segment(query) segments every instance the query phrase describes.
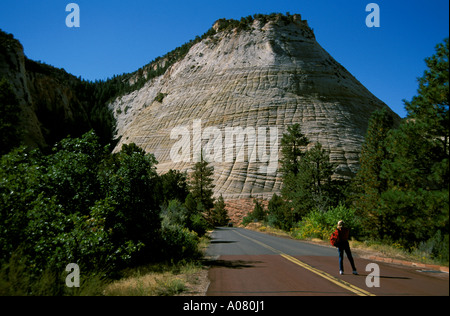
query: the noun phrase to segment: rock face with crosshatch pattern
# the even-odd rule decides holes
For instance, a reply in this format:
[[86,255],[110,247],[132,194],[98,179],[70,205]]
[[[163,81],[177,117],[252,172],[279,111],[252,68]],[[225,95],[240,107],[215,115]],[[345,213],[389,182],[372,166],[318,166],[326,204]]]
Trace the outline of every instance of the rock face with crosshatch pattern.
[[[122,144],[133,142],[155,155],[158,162],[158,171],[163,173],[171,169],[190,171],[194,163],[193,153],[197,153],[198,125],[203,133],[203,150],[209,149],[205,144],[221,138],[222,151],[213,160],[216,195],[222,194],[226,200],[253,197],[269,197],[274,193],[280,191],[281,179],[279,168],[274,172],[267,172],[268,160],[260,159],[262,153],[258,141],[258,128],[267,127],[266,155],[272,147],[281,159],[281,137],[290,125],[300,123],[303,132],[313,143],[320,142],[330,153],[331,160],[337,165],[334,177],[349,178],[357,171],[360,151],[372,112],[387,106],[372,94],[355,78],[320,46],[308,24],[297,15],[293,22],[278,21],[262,22],[256,19],[249,30],[231,30],[220,32],[194,45],[183,59],[175,63],[162,75],[149,81],[142,89],[116,99],[111,104],[117,119],[118,134],[121,138],[115,150],[120,150]],[[248,128],[257,134],[250,134],[250,144],[246,135],[244,145],[244,161],[238,161],[236,157],[240,149],[234,145],[234,161],[226,162],[226,128]],[[181,139],[182,134],[171,138],[171,131],[181,127],[187,134],[186,138],[190,143],[190,162],[177,162],[170,156],[171,149]],[[278,142],[269,143],[269,127],[276,127]],[[397,121],[398,116],[389,110]],[[217,133],[208,135],[212,130]],[[209,148],[211,154],[217,154]]]

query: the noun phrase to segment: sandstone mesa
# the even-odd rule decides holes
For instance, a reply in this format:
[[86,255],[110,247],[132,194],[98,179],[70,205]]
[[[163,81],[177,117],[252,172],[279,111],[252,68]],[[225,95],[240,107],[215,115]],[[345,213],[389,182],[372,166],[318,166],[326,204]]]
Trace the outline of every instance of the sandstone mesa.
[[[212,27],[219,32],[194,45],[183,59],[170,66],[164,74],[147,82],[143,88],[118,98],[109,105],[116,115],[118,136],[120,140],[115,149],[120,150],[122,144],[133,142],[147,151],[153,153],[158,161],[158,171],[165,174],[170,168],[189,172],[196,160],[192,155],[188,162],[171,160],[170,152],[177,140],[170,136],[173,128],[186,127],[192,133],[194,120],[201,120],[203,131],[209,127],[223,132],[228,128],[251,128],[257,131],[259,127],[277,128],[279,141],[289,125],[299,123],[304,134],[314,143],[319,141],[330,153],[330,158],[337,166],[335,177],[347,179],[356,173],[359,165],[359,155],[371,113],[387,106],[370,92],[319,45],[306,21],[296,14],[290,24],[280,19],[265,22],[255,19],[247,31],[232,30],[220,31],[220,19]],[[213,160],[215,180],[215,195],[221,194],[227,200],[255,197],[270,198],[272,194],[280,192],[281,176],[278,167],[276,173],[260,172],[271,162],[251,159],[255,141],[254,136],[245,135],[244,148],[234,148],[234,161]],[[215,140],[203,134],[202,149],[210,142]],[[245,160],[236,159],[239,150],[244,150]]]

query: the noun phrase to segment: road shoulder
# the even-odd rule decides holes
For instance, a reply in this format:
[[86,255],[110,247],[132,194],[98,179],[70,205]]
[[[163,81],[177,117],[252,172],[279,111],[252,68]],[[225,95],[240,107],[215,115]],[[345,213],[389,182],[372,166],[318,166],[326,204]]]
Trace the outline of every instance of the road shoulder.
[[[360,242],[354,242],[350,241],[352,252],[355,257],[366,259],[378,262],[404,266],[433,271],[437,271],[449,274],[449,267],[446,266],[424,263],[409,260],[399,255],[397,256],[390,256],[376,250],[365,247],[363,248],[359,246]],[[296,240],[307,243],[323,246],[323,247],[334,248],[327,242],[319,239],[303,240],[296,239],[290,236],[288,233],[280,231],[273,231],[265,229],[261,229],[262,224],[256,223],[252,223],[252,224],[242,228],[266,234],[287,239]]]

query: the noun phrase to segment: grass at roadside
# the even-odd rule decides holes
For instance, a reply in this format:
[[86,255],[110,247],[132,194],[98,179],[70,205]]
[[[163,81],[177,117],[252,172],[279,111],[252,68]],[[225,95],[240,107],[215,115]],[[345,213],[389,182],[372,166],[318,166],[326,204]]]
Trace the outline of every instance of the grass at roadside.
[[111,283],[105,287],[103,294],[109,296],[161,296],[186,295],[203,295],[196,289],[200,287],[203,281],[203,266],[198,262],[181,262],[176,264],[160,264],[150,265],[129,270],[124,272],[124,277],[116,281]]
[[449,266],[449,261],[445,262],[429,258],[428,254],[425,253],[417,249],[410,252],[402,248],[397,244],[390,245],[377,241],[373,241],[369,240],[363,241],[351,240],[350,244],[352,248],[363,251],[374,252],[384,257],[396,259],[433,265]]
[[[105,286],[102,294],[108,296],[153,296],[196,295],[204,295],[208,282],[207,275],[207,271],[204,267],[201,260],[191,260],[187,261],[182,261],[175,263],[165,264],[161,263],[144,266],[127,270],[122,272],[124,277]],[[209,243],[209,238],[206,236],[201,238],[199,245],[199,251],[203,254]]]
[[182,261],[175,263],[156,263],[125,270],[120,272],[121,278],[117,280],[108,279],[101,273],[80,273],[80,286],[68,288],[64,282],[68,272],[58,273],[47,269],[40,278],[33,281],[27,273],[27,266],[22,263],[12,262],[0,268],[0,296],[25,296],[29,295],[38,296],[145,296],[204,295],[208,284],[207,271],[201,259],[196,260]]

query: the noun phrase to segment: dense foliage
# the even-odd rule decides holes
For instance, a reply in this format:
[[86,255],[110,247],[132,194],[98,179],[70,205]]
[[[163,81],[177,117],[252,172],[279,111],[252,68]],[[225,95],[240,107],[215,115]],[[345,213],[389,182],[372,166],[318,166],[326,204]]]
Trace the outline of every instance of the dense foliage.
[[213,197],[214,192],[213,190],[215,186],[213,183],[214,168],[203,158],[203,152],[200,156],[200,161],[195,164],[189,181],[189,186],[191,193],[187,196],[185,204],[188,209],[195,210],[204,214],[204,218],[210,227],[219,226],[224,226],[228,224],[229,220],[228,212],[222,195],[221,194],[217,200]]
[[[441,239],[439,243],[447,243],[446,252],[441,252],[431,249],[433,256],[448,260],[449,212],[449,75],[449,42],[447,38],[444,42],[436,46],[436,54],[425,60],[428,68],[419,80],[418,94],[409,102],[405,101],[406,108],[408,115],[398,128],[389,131],[385,143],[385,150],[388,154],[387,159],[383,160],[379,176],[385,184],[378,201],[377,214],[378,225],[371,228],[379,233],[380,238],[394,240],[406,248],[420,247],[429,240],[435,240],[439,235]],[[441,247],[436,243],[437,248]]]
[[330,163],[329,153],[318,142],[313,146],[307,147],[310,142],[301,132],[300,124],[294,124],[288,128],[287,132],[283,136],[281,140],[282,151],[281,168],[283,180],[282,197],[286,202],[286,206],[282,203],[278,196],[273,196],[271,203],[269,205],[270,211],[269,218],[275,226],[286,229],[291,228],[295,223],[299,221],[312,210],[317,210],[322,212],[326,211],[329,207],[338,205],[343,193],[342,183],[331,178],[336,166]]
[[325,212],[317,210],[313,210],[310,212],[299,222],[291,230],[293,236],[302,239],[313,238],[317,238],[325,240],[328,240],[335,229],[338,221],[343,220],[352,230],[352,237],[361,236],[361,228],[360,217],[356,216],[354,209],[340,205],[336,207],[331,207]]
[[353,183],[353,195],[354,205],[358,211],[358,215],[363,219],[364,226],[373,228],[367,231],[370,237],[373,238],[380,236],[380,230],[372,229],[379,225],[377,216],[378,212],[378,203],[381,197],[381,193],[387,189],[387,181],[381,177],[381,173],[383,162],[387,159],[389,154],[387,150],[387,137],[389,132],[393,127],[394,122],[392,118],[385,109],[373,113],[369,122],[368,130],[362,148],[360,158],[361,165]]
[[246,215],[243,219],[242,224],[246,225],[252,222],[262,222],[267,220],[267,213],[264,209],[261,203],[261,202],[256,199],[254,199],[254,209]]
[[214,206],[213,191],[214,187],[212,178],[214,170],[209,164],[202,156],[200,161],[195,164],[190,182],[191,189],[193,198],[197,200],[200,205],[206,209],[210,209]]
[[202,213],[184,206],[184,199],[188,194],[185,174],[173,171],[161,176],[156,173],[157,162],[152,154],[147,154],[134,144],[124,145],[119,153],[110,155],[108,146],[102,146],[94,132],[90,132],[79,138],[66,138],[54,146],[51,154],[45,155],[40,150],[28,151],[23,148],[17,148],[1,157],[0,180],[0,259],[2,283],[7,280],[17,264],[16,258],[20,257],[22,264],[26,264],[26,272],[29,285],[22,294],[33,294],[32,287],[45,274],[56,273],[56,277],[63,272],[68,263],[76,262],[84,273],[100,271],[106,275],[111,275],[123,268],[144,263],[195,257],[198,253],[197,247],[200,235],[205,233],[207,225]]
[[220,195],[216,202],[214,204],[214,208],[212,211],[212,221],[214,226],[225,226],[229,224],[230,220],[227,209],[222,195]]

